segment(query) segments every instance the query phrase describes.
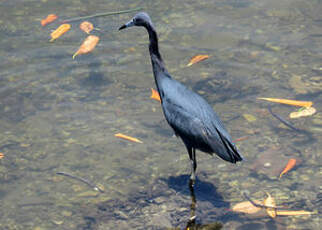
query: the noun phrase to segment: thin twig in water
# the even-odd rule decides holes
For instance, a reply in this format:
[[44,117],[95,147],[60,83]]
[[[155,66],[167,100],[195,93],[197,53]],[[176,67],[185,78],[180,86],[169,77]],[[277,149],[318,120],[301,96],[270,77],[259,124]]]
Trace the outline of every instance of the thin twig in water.
[[270,106],[269,105],[268,110],[271,114],[273,116],[277,119],[282,123],[293,130],[297,132],[302,132],[304,131],[295,127],[289,122],[283,118],[279,115],[273,112]]
[[64,23],[68,23],[81,20],[90,19],[90,18],[106,16],[122,14],[128,13],[141,10],[143,8],[137,8],[133,9],[120,11],[110,12],[100,13],[92,15],[87,16],[77,17],[69,19],[63,20],[61,21],[62,25]]
[[56,204],[53,202],[36,202],[34,203],[26,203],[18,204],[18,207],[22,208],[25,207],[39,206],[43,206],[47,207]]
[[104,193],[104,190],[100,189],[99,187],[85,179],[80,177],[75,176],[65,172],[58,172],[55,174],[65,176],[79,181],[84,183],[95,190],[100,192],[103,193]]

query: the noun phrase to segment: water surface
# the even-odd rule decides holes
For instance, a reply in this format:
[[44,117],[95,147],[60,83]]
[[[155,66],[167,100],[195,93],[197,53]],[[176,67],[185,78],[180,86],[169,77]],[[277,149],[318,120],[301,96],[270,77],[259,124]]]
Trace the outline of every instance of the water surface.
[[[163,116],[159,103],[149,98],[151,87],[155,87],[148,53],[147,33],[141,28],[133,28],[120,32],[116,29],[132,17],[135,13],[91,19],[91,23],[102,30],[94,33],[101,38],[99,45],[91,54],[79,56],[73,61],[72,56],[86,35],[78,29],[79,22],[72,23],[72,29],[53,43],[49,43],[49,33],[59,25],[54,23],[42,28],[38,22],[52,12],[62,18],[70,18],[103,12],[142,7],[149,13],[159,34],[160,49],[171,75],[205,97],[218,113],[234,139],[247,137],[236,144],[247,160],[241,164],[232,165],[217,158],[198,152],[198,178],[195,188],[197,200],[197,223],[204,224],[222,222],[225,229],[319,229],[321,206],[321,147],[322,119],[320,111],[322,86],[321,1],[267,1],[236,0],[222,1],[77,1],[12,1],[1,1],[0,43],[0,150],[5,156],[0,161],[0,229],[148,229],[183,228],[189,218],[191,200],[187,185],[190,168],[188,155],[181,141],[174,137]],[[310,135],[296,133],[281,124],[267,112],[268,102],[256,100],[257,97],[274,97],[313,101],[318,113],[311,117],[297,119],[292,122],[296,127],[306,130]],[[245,200],[242,193],[247,190],[253,199],[263,199],[267,191],[276,198],[277,202],[295,210],[302,209],[315,212],[313,216],[269,218],[264,211],[253,216],[230,212],[231,205]],[[56,174],[61,171],[82,177],[105,188],[105,194],[95,191],[85,184]],[[290,158],[298,158],[299,165],[279,180],[275,170]],[[274,104],[272,110],[285,118],[298,108]],[[189,68],[185,67],[191,57],[197,54],[209,54],[210,58]],[[115,138],[114,134],[119,132],[139,138],[144,144],[133,143]],[[275,159],[273,165],[266,164],[268,172],[259,169],[271,159]]]

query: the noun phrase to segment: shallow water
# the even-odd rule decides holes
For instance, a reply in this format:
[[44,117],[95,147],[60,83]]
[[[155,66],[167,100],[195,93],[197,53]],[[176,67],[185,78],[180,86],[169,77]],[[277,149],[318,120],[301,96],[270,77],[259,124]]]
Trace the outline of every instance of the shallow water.
[[[72,29],[53,43],[49,43],[49,33],[59,25],[54,23],[42,28],[39,21],[50,13],[57,13],[62,19],[104,12],[141,7],[149,13],[159,33],[161,53],[172,76],[203,95],[216,110],[234,139],[247,137],[236,144],[247,160],[240,164],[232,165],[217,158],[198,152],[198,178],[195,188],[197,203],[197,223],[204,225],[220,221],[225,229],[319,229],[321,208],[321,148],[322,116],[320,112],[322,86],[321,1],[253,1],[249,0],[205,1],[24,1],[11,0],[0,2],[0,97],[0,151],[5,155],[0,161],[0,229],[147,229],[184,228],[190,215],[191,197],[187,186],[190,169],[188,156],[181,141],[174,137],[163,116],[159,103],[150,99],[150,88],[155,87],[147,47],[147,33],[141,28],[132,28],[118,33],[117,28],[131,18],[135,13],[97,18],[90,21],[102,31],[94,33],[102,39],[92,54],[79,56],[73,61],[72,56],[86,35],[78,29],[78,22],[72,23]],[[257,100],[256,97],[274,97],[313,101],[318,111],[314,116],[292,120],[296,127],[307,131],[309,135],[294,132],[281,124],[267,112],[268,102]],[[263,199],[267,191],[276,198],[278,204],[293,210],[302,209],[315,212],[312,216],[270,218],[264,211],[253,215],[231,213],[230,206],[244,200],[243,191],[248,191],[253,199]],[[101,193],[78,181],[55,174],[62,171],[82,177],[99,186],[104,186],[105,193]],[[279,171],[289,158],[298,158],[298,166],[278,180]],[[274,104],[272,110],[285,118],[297,108]],[[191,57],[197,54],[209,54],[210,58],[189,68],[185,67]],[[139,138],[144,144],[134,143],[115,138],[114,134],[119,132]]]

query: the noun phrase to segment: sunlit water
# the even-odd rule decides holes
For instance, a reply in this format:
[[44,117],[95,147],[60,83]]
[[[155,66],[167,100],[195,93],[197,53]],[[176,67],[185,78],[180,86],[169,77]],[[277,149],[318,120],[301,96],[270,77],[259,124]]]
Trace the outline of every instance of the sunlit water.
[[[12,0],[0,2],[0,152],[5,155],[0,161],[0,229],[147,229],[184,228],[190,215],[190,197],[188,188],[189,160],[184,145],[176,138],[164,119],[159,102],[150,99],[150,88],[155,87],[148,52],[147,33],[141,28],[133,28],[120,32],[116,29],[136,13],[97,18],[90,20],[100,31],[93,32],[102,39],[92,54],[79,56],[73,61],[72,56],[86,36],[78,27],[79,22],[72,23],[72,29],[53,43],[49,43],[49,33],[60,24],[54,23],[42,28],[39,20],[54,12],[62,18],[70,18],[103,12],[142,7],[149,13],[159,33],[161,51],[169,71],[173,76],[204,96],[219,114],[234,139],[246,137],[236,144],[247,160],[240,164],[232,165],[217,158],[198,152],[198,178],[195,188],[197,203],[197,224],[208,224],[218,221],[223,223],[223,229],[320,229],[321,196],[321,136],[322,130],[321,99],[322,85],[321,44],[322,34],[321,1],[274,1],[270,0],[188,1],[25,1]],[[294,132],[281,124],[267,112],[268,102],[257,100],[258,97],[274,97],[313,101],[318,111],[314,116],[292,120],[295,127],[307,130],[309,135]],[[229,208],[234,204],[245,200],[244,190],[254,199],[264,199],[266,191],[273,195],[278,205],[283,205],[292,210],[307,210],[316,213],[310,216],[270,218],[264,210],[253,215],[233,213]],[[93,184],[104,187],[106,193],[101,193],[81,182],[55,174],[62,171],[85,178]],[[298,166],[278,180],[279,169],[291,158],[298,159]],[[191,57],[197,54],[209,54],[210,58],[189,68],[185,67]],[[288,114],[298,108],[274,104],[273,111],[288,119]],[[119,132],[139,138],[144,144],[135,143],[115,138],[114,134]]]

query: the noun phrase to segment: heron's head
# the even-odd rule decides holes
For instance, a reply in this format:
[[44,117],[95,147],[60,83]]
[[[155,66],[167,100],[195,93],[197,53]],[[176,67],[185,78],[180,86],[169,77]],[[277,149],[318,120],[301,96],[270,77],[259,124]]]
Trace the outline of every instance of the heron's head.
[[148,14],[144,12],[139,12],[141,13],[136,14],[130,21],[120,27],[119,30],[121,30],[129,27],[136,26],[140,26],[147,27],[148,25],[152,25],[152,22]]

